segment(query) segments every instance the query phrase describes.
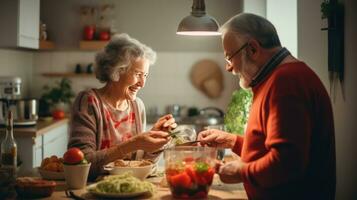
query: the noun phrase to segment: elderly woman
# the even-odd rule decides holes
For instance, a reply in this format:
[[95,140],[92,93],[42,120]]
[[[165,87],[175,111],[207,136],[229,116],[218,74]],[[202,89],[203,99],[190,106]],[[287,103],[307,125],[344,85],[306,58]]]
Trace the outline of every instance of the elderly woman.
[[79,93],[73,106],[72,113],[72,120],[68,147],[79,147],[84,153],[88,161],[92,163],[89,178],[94,178],[102,172],[103,165],[118,159],[149,159],[155,162],[158,156],[157,154],[151,153],[163,147],[170,140],[168,130],[177,126],[172,115],[161,116],[150,131],[144,132],[146,124],[145,109],[143,102],[136,96],[138,91],[145,86],[146,79],[149,72],[149,66],[155,62],[156,58],[156,53],[149,47],[130,37],[126,34],[121,34],[113,37],[104,50],[96,55],[96,67],[95,71],[96,77],[99,81],[105,83],[104,87],[97,89],[92,89]]

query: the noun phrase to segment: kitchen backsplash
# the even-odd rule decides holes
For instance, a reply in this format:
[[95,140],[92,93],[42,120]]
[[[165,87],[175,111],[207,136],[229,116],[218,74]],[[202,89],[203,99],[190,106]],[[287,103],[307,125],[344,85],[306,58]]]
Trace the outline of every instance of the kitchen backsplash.
[[16,76],[21,78],[22,82],[22,90],[21,92],[23,97],[27,97],[31,96],[30,92],[31,84],[33,76],[32,77],[33,61],[33,55],[34,53],[30,51],[24,51],[4,49],[0,49],[0,76]]
[[[145,88],[140,91],[138,96],[143,99],[147,109],[154,107],[158,108],[159,113],[164,113],[166,105],[177,104],[187,106],[196,106],[199,108],[210,106],[218,107],[225,110],[230,100],[232,91],[239,85],[237,79],[228,73],[223,72],[224,76],[224,90],[220,98],[212,100],[203,95],[201,92],[194,88],[190,81],[189,76],[192,65],[196,62],[202,59],[211,59],[217,62],[224,72],[224,62],[223,53],[183,52],[158,52],[158,58],[156,64],[150,68],[150,73]],[[35,53],[34,58],[32,89],[31,93],[35,96],[40,97],[43,91],[43,86],[48,83],[52,83],[56,80],[60,80],[60,78],[51,78],[42,76],[41,73],[56,72],[74,72],[76,64],[80,63],[82,67],[94,61],[95,52],[69,51],[58,51],[54,52],[45,52]],[[103,84],[93,77],[73,77],[71,78],[73,88],[76,93],[87,88],[99,87]]]

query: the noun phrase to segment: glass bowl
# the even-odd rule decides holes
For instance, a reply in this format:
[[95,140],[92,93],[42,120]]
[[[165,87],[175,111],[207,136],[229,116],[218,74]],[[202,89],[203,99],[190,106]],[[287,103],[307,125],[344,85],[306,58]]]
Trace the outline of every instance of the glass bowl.
[[175,147],[169,148],[164,151],[165,167],[165,172],[166,178],[172,194],[176,198],[184,199],[201,198],[206,198],[213,181],[213,177],[215,173],[215,167],[217,154],[217,150],[215,148],[196,146],[177,146]]

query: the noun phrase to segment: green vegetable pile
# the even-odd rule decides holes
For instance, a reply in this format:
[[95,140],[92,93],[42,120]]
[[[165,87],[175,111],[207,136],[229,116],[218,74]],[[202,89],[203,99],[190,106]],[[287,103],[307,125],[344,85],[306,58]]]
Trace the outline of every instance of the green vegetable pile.
[[100,193],[109,194],[118,194],[148,192],[152,194],[154,193],[154,185],[151,183],[147,181],[142,181],[131,175],[133,174],[129,172],[118,175],[115,175],[106,177],[105,179],[101,181],[96,184],[96,187],[89,188],[89,191]]
[[224,118],[224,122],[227,132],[243,135],[244,133],[244,129],[245,125],[247,122],[249,114],[253,96],[252,92],[249,90],[240,89],[233,92],[231,101],[228,106],[226,114]]

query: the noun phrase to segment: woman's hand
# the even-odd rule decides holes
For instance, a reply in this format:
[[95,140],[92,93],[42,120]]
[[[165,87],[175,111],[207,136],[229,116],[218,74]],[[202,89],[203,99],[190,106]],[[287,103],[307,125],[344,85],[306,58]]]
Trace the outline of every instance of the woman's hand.
[[150,132],[143,133],[138,135],[133,138],[135,142],[134,141],[134,145],[136,145],[136,148],[141,149],[148,152],[152,152],[159,149],[169,142],[170,140],[169,134],[167,132],[159,131],[148,131]]
[[163,131],[168,132],[177,127],[177,123],[176,125],[175,120],[171,114],[168,114],[158,119],[151,130],[154,131]]
[[200,140],[200,143],[202,146],[207,145],[211,147],[228,148],[233,148],[235,144],[236,140],[236,136],[230,133],[225,132],[220,130],[214,129],[210,129],[205,131],[200,132],[198,136],[198,140]]

